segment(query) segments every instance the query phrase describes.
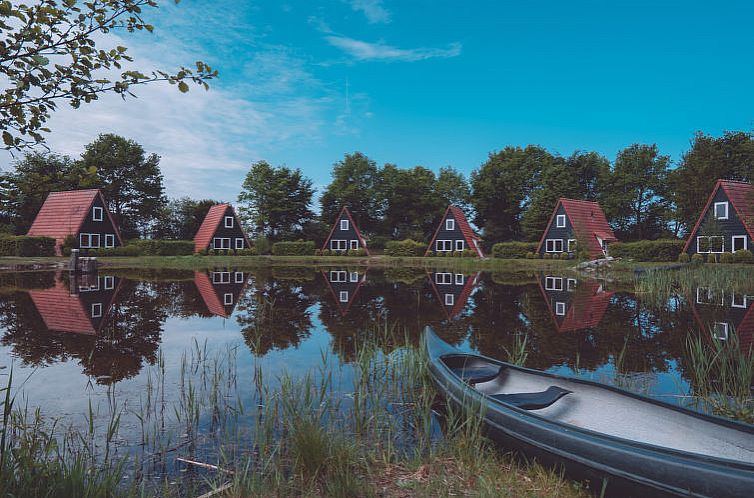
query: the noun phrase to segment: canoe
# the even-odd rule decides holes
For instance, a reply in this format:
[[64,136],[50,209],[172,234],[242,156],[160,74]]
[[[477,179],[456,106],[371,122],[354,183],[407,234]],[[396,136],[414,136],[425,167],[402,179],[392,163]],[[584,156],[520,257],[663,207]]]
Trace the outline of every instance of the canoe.
[[699,413],[595,382],[556,375],[525,368],[483,356],[464,353],[444,342],[428,327],[424,332],[423,342],[428,355],[430,372],[439,391],[446,401],[458,406],[478,407],[483,417],[485,428],[492,439],[508,448],[515,448],[545,464],[563,466],[569,476],[595,481],[599,489],[604,485],[608,495],[656,495],[722,497],[754,497],[754,426]]

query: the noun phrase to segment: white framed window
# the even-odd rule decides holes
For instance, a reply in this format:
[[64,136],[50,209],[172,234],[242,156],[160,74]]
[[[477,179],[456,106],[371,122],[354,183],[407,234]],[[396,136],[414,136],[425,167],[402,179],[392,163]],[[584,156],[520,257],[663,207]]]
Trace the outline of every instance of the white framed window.
[[213,237],[213,248],[219,250],[227,249],[228,251],[231,247],[230,238],[215,237],[214,239]]
[[80,235],[79,248],[100,248],[100,234],[82,233]]
[[235,249],[244,249],[245,247],[245,242],[244,238],[236,238],[235,241]]
[[558,291],[563,291],[563,277],[545,277],[545,290]]
[[358,240],[354,239],[355,240],[350,240],[350,248],[351,250],[355,250],[359,248],[359,244]]
[[216,284],[225,284],[230,283],[230,272],[212,272],[211,275],[212,282]]
[[698,287],[696,290],[696,304],[708,304],[712,299],[712,293],[711,289],[702,287]]
[[224,219],[224,224],[225,228],[233,228],[234,226],[234,220],[233,216],[225,216]]
[[713,338],[719,340],[723,341],[727,341],[729,337],[729,331],[730,327],[729,323],[725,322],[715,322],[712,327],[712,334]]
[[720,220],[728,220],[728,202],[715,202],[713,208],[714,218]]
[[439,252],[445,252],[452,251],[453,245],[453,241],[451,240],[436,240],[436,251]]
[[232,305],[233,303],[233,294],[231,293],[224,293],[223,300],[224,305]]
[[358,272],[350,272],[349,277],[349,281],[353,283],[356,282],[358,282],[359,278],[359,276]]
[[101,207],[94,206],[92,210],[92,221],[100,222],[103,221],[104,217],[104,209]]
[[330,249],[332,250],[341,251],[345,251],[347,248],[347,240],[331,240],[330,243]]
[[105,244],[105,248],[113,248],[115,245],[115,238],[114,234],[105,234],[104,239]]
[[747,308],[747,298],[745,294],[740,295],[732,294],[731,297],[731,307],[736,308],[743,308],[743,309]]
[[576,279],[568,278],[567,281],[567,290],[570,291],[574,290],[576,287],[578,282]]
[[244,279],[244,273],[242,272],[235,272],[234,275],[234,279],[235,283],[243,283]]
[[566,226],[566,215],[562,214],[556,216],[556,227],[559,228],[565,228]]
[[566,313],[566,303],[564,302],[556,302],[555,305],[555,314],[559,316],[564,316]]
[[112,276],[104,276],[103,279],[103,285],[105,290],[112,290],[114,287],[114,277]]
[[460,274],[455,274],[455,284],[458,285],[463,285],[465,281],[464,275],[459,273]]
[[91,308],[91,317],[93,318],[97,318],[102,317],[102,310],[103,308],[102,303],[92,303]]
[[339,294],[339,301],[343,303],[347,303],[349,300],[349,292],[347,291],[340,291]]
[[734,235],[731,239],[731,252],[735,252],[739,250],[748,250],[748,237],[745,235]]
[[454,305],[454,295],[449,293],[448,293],[444,295],[444,299],[445,305],[451,306]]
[[93,281],[95,282],[88,285],[79,285],[79,292],[89,292],[96,291],[100,290],[100,277],[98,277]]
[[347,273],[348,272],[344,271],[332,270],[334,271],[330,271],[330,282],[337,283],[342,283],[347,281]]
[[349,230],[349,220],[345,219],[341,219],[340,222],[340,230],[345,231]]
[[453,219],[446,219],[445,222],[445,228],[447,231],[451,231],[455,230],[455,220]]
[[567,244],[567,252],[572,253],[573,251],[574,253],[577,246],[577,240],[575,239],[568,239]]
[[439,272],[435,274],[435,282],[440,285],[451,285],[453,281],[453,274],[449,273],[441,272]]
[[546,252],[551,252],[549,253],[558,252],[563,252],[563,239],[547,239],[545,242],[545,248]]
[[725,248],[724,241],[725,240],[723,236],[697,236],[697,253],[709,253],[718,254],[724,252]]
[[464,249],[464,240],[456,240],[455,243],[455,250],[458,251],[463,251]]

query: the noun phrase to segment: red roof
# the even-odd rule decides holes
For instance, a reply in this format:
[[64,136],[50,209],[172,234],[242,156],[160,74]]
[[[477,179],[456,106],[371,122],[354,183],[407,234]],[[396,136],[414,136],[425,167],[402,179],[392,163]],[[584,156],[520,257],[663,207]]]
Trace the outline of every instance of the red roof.
[[101,200],[105,211],[113,226],[117,239],[122,245],[122,240],[118,228],[109,212],[104,197],[99,189],[87,189],[70,191],[50,192],[41,208],[28,232],[29,236],[44,236],[57,239],[55,244],[59,247],[67,235],[77,235],[98,195]]
[[750,236],[754,239],[754,186],[748,183],[744,182],[729,180],[718,180],[715,185],[693,229],[690,234],[683,251],[687,252],[689,247],[711,204],[718,190],[722,188],[745,228]]
[[328,248],[328,244],[337,225],[337,220],[340,220],[344,214],[347,216],[356,233],[357,237],[358,237],[362,247],[365,251],[368,257],[369,251],[367,247],[366,240],[362,235],[349,210],[344,206],[341,210],[326,239],[322,247],[323,251]]
[[475,249],[479,257],[483,258],[484,254],[478,242],[481,241],[481,237],[472,229],[465,215],[461,209],[451,204],[446,210],[429,244],[425,255],[429,254],[431,251],[436,238],[446,219],[449,211],[451,213],[459,229],[464,237],[467,246],[471,249]]
[[[227,209],[231,209],[233,215],[237,224],[238,218],[234,210],[230,204],[226,203],[220,203],[212,206],[207,213],[201,225],[194,238],[195,246],[195,252],[200,252],[208,248],[211,241],[218,227],[223,220]],[[242,234],[249,246],[251,245],[243,229],[241,228]]]
[[196,286],[210,313],[226,318],[229,316],[214,287],[207,273],[205,272],[194,272],[194,281]]
[[[749,304],[744,316],[738,324],[734,324],[736,334],[738,335],[739,347],[742,352],[754,354],[754,305]],[[708,326],[705,325],[705,321],[700,314],[698,308],[698,304],[694,298],[688,297],[687,299],[691,306],[692,312],[700,330],[708,330]]]
[[354,302],[357,294],[366,281],[366,273],[369,269],[365,269],[364,274],[360,276],[357,285],[353,291],[349,293],[349,301],[346,303],[344,308],[338,296],[332,286],[327,274],[324,269],[321,272],[331,292],[337,307],[342,316],[346,316],[351,306]]
[[597,202],[560,198],[556,205],[540,240],[537,252],[539,252],[545,240],[560,205],[562,204],[565,212],[571,223],[577,242],[586,244],[590,257],[594,258],[603,253],[598,238],[608,242],[618,240],[608,222],[603,210]]
[[433,273],[427,272],[430,282],[441,305],[445,311],[446,315],[449,320],[459,314],[466,306],[468,299],[478,282],[481,272],[477,272],[472,276],[466,277],[464,287],[456,300],[455,298],[453,307],[449,310],[447,306],[444,303],[443,297],[433,278]]
[[599,282],[592,280],[582,281],[573,292],[565,316],[560,324],[557,319],[558,315],[554,312],[551,300],[542,284],[541,278],[539,284],[540,289],[559,332],[566,332],[597,327],[604,317],[614,292],[605,292]]

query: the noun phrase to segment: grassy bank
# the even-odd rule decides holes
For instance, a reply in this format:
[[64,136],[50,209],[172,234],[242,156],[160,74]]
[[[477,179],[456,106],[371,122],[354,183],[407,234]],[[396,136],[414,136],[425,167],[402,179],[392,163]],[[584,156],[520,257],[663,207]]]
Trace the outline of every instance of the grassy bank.
[[[383,326],[359,349],[352,365],[331,365],[323,355],[321,364],[298,379],[285,375],[268,383],[260,364],[255,364],[252,379],[238,379],[234,351],[207,354],[206,346],[197,345],[184,356],[180,386],[180,401],[170,408],[159,403],[165,386],[159,362],[150,375],[151,381],[135,414],[141,422],[140,434],[130,434],[141,449],[138,458],[115,450],[116,442],[126,437],[120,426],[125,410],[116,411],[100,431],[92,420],[87,431],[61,428],[60,422],[45,417],[42,412],[14,406],[14,397],[8,388],[0,389],[0,401],[4,400],[0,447],[0,494],[18,496],[193,496],[215,492],[214,496],[477,496],[588,496],[583,485],[565,480],[557,471],[522,462],[499,452],[482,434],[477,411],[449,411],[439,420],[434,410],[438,403],[421,351],[409,346],[385,354],[381,345],[396,343],[395,331]],[[154,473],[156,461],[173,472]],[[251,402],[240,401],[251,392]],[[171,430],[178,439],[166,438]]]

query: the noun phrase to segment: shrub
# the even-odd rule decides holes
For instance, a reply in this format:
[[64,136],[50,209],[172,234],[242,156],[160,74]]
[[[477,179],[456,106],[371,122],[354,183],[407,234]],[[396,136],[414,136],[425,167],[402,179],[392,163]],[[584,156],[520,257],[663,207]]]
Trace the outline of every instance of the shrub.
[[560,254],[560,259],[563,260],[567,260],[571,258],[570,254],[566,252],[564,252]]
[[705,262],[705,260],[703,255],[698,253],[696,253],[691,256],[691,262],[696,264]]
[[385,244],[385,255],[397,257],[422,256],[426,252],[427,246],[426,244],[409,239],[401,241],[390,241]]
[[296,241],[291,241],[277,242],[272,245],[272,254],[278,256],[309,256],[314,255],[315,249],[314,241],[308,241],[298,240]]
[[678,257],[678,262],[681,263],[689,263],[690,261],[690,257],[688,253],[684,253],[682,252]]
[[369,239],[368,247],[371,249],[380,251],[385,249],[388,242],[390,242],[390,238],[385,236],[374,236]]
[[255,247],[251,247],[251,248],[242,249],[237,251],[237,254],[241,256],[254,256],[258,255],[257,249]]
[[719,262],[723,264],[731,264],[735,262],[735,258],[733,254],[734,253],[730,253],[726,252],[726,253],[721,253]]
[[659,262],[676,261],[684,247],[686,241],[674,239],[662,239],[658,240],[645,240],[634,242],[623,243],[619,242],[611,244],[609,250],[611,256],[648,262]]
[[466,257],[477,257],[477,253],[475,250],[471,249],[465,249],[463,252],[463,256]]
[[45,256],[55,256],[55,239],[49,237],[29,236],[13,236],[3,235],[0,239],[0,256],[20,256],[24,257]]
[[542,257],[544,259],[552,259],[552,254],[550,253],[544,253]]
[[535,252],[539,243],[533,242],[503,242],[492,245],[492,256],[496,258],[511,259],[524,258],[527,252]]
[[185,240],[170,240],[148,239],[139,239],[129,241],[125,247],[136,247],[136,255],[149,256],[171,256],[190,255],[194,253],[194,242]]
[[744,264],[754,264],[754,253],[749,250],[739,250],[733,253],[735,263]]
[[271,242],[265,237],[261,236],[254,239],[252,245],[257,249],[257,253],[260,255],[270,254],[271,250]]
[[366,256],[366,250],[363,248],[358,248],[360,249],[356,249],[349,252],[349,255],[353,256],[362,257]]

